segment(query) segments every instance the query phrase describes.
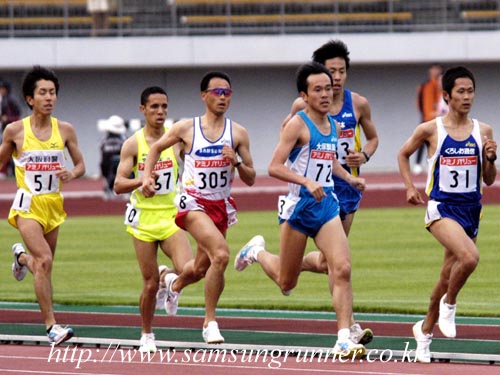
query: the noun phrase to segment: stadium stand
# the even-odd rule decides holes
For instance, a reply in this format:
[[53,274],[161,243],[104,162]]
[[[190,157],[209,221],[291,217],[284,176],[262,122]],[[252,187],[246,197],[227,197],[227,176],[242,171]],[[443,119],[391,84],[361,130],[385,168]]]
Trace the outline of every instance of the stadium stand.
[[[152,0],[118,0],[118,10],[112,15],[110,35],[124,36],[171,35],[263,34],[369,32],[395,32],[477,30],[498,30],[500,25],[499,4],[496,0],[336,0]],[[90,34],[91,20],[86,9],[86,0],[0,0],[0,37],[49,36],[84,36]]]
[[399,21],[408,21],[412,19],[412,13],[408,12],[394,12],[390,13],[386,12],[359,12],[355,13],[315,13],[293,14],[260,14],[240,15],[204,15],[182,16],[181,23],[186,24],[223,24],[227,23],[236,24],[279,23],[315,23],[320,22],[324,23],[345,22],[376,22]]

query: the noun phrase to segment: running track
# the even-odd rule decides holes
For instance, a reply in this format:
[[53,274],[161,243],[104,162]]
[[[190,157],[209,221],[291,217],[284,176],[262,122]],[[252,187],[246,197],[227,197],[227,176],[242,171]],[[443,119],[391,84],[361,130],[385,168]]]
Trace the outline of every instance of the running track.
[[[272,361],[253,361],[236,352],[225,364],[221,361],[206,361],[185,351],[192,349],[180,348],[171,358],[167,354],[169,343],[162,349],[164,358],[157,356],[149,360],[142,360],[138,356],[125,360],[118,358],[103,357],[106,346],[78,345],[71,341],[66,345],[54,349],[42,342],[39,346],[29,341],[21,345],[13,343],[0,345],[0,374],[47,374],[55,375],[78,374],[82,375],[141,374],[211,374],[232,375],[249,374],[258,375],[271,373],[284,374],[381,374],[461,375],[479,373],[483,375],[498,375],[500,368],[498,360],[494,365],[486,362],[447,363],[436,361],[429,365],[383,359],[370,363],[366,360],[344,363],[313,359],[302,361],[296,357],[280,357]],[[121,200],[103,201],[102,180],[82,179],[68,184],[65,188],[65,204],[69,215],[123,214],[125,201]],[[362,207],[396,207],[406,205],[404,187],[397,173],[366,173],[367,188],[362,203]],[[262,176],[257,179],[256,185],[250,188],[243,186],[239,180],[235,181],[233,193],[240,210],[275,210],[277,196],[286,192],[286,185],[270,178]],[[221,327],[228,329],[264,330],[268,332],[285,332],[291,330],[319,334],[324,332],[325,324],[329,324],[328,331],[335,332],[335,322],[327,323],[316,320],[304,320],[297,322],[271,319],[221,318]],[[66,313],[57,313],[63,321],[70,321],[80,327],[95,324],[118,324],[138,328],[140,324],[138,314],[118,316],[112,314]],[[500,354],[500,327],[478,327],[463,325],[460,329],[460,336],[471,339],[480,338],[491,341]],[[39,312],[2,309],[0,317],[0,323],[21,324],[39,323]],[[160,315],[155,321],[155,325],[191,329],[200,329],[200,317],[180,317],[173,320]],[[411,323],[369,322],[375,332],[387,332],[391,335],[406,337],[411,330]],[[6,218],[16,187],[12,180],[0,181],[0,214]],[[500,204],[500,187],[495,186],[484,189],[483,204]],[[425,177],[421,175],[415,178],[418,188],[423,192]],[[193,349],[206,350],[202,343]]]

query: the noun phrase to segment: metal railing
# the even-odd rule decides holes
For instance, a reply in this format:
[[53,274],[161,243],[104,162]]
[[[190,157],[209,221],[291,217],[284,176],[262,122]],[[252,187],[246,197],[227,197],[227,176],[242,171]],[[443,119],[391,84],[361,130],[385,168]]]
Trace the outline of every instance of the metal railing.
[[174,35],[294,34],[303,33],[346,33],[452,31],[499,30],[500,20],[500,0],[313,0],[212,0],[115,0],[116,7],[109,13],[109,26],[104,30],[93,31],[93,20],[87,9],[86,0],[0,0],[0,37],[84,37],[92,35],[121,36]]

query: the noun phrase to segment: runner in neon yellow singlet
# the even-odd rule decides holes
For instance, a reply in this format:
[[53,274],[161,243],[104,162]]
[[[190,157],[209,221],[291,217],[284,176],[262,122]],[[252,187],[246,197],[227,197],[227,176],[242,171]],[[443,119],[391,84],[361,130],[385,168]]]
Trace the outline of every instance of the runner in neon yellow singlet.
[[[160,272],[164,277],[167,270],[165,266],[158,266],[157,256],[158,246],[173,262],[173,272],[180,273],[187,262],[193,258],[188,239],[185,233],[177,227],[174,221],[177,211],[174,201],[177,190],[178,171],[179,167],[173,147],[163,150],[154,167],[155,187],[156,195],[152,198],[145,198],[142,192],[144,162],[150,150],[150,145],[160,138],[168,130],[164,125],[168,110],[168,96],[161,87],[153,86],[142,91],[140,109],[145,118],[145,126],[125,141],[121,151],[120,160],[113,190],[118,194],[131,193],[130,202],[127,206],[125,217],[126,230],[132,237],[143,281],[143,288],[139,302],[142,321],[142,333],[140,343],[140,352],[155,352],[156,348],[152,325],[155,308],[163,308],[167,294],[164,285],[160,285]],[[130,178],[132,172],[134,178]]]
[[[72,125],[51,116],[56,104],[59,85],[58,79],[54,72],[36,65],[26,76],[23,82],[23,95],[32,112],[30,116],[10,124],[6,127],[0,150],[0,168],[11,155],[15,163],[16,180],[18,189],[8,217],[9,223],[18,229],[24,243],[17,243],[12,247],[14,259],[12,269],[14,277],[19,281],[24,278],[28,270],[33,273],[35,294],[46,326],[49,343],[57,345],[71,338],[75,332],[69,327],[62,327],[56,323],[53,308],[51,274],[60,225],[64,222],[66,215],[63,206],[61,191],[63,184],[81,176],[86,172],[82,154],[79,148],[75,131]],[[68,150],[73,166],[71,170],[66,168],[64,148]]]

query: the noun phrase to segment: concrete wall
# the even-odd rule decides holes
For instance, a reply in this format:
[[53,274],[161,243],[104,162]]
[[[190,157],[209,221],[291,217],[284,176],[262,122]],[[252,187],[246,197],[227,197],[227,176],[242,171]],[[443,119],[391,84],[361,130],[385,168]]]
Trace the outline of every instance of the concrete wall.
[[[367,97],[372,105],[372,115],[379,132],[380,141],[379,150],[363,170],[397,170],[396,152],[419,120],[415,105],[416,86],[426,78],[427,64],[438,60],[446,66],[460,63],[470,67],[476,75],[477,89],[473,115],[494,126],[500,116],[498,88],[500,77],[496,62],[500,60],[499,33],[451,33],[447,34],[396,34],[275,37],[162,38],[34,39],[0,40],[4,58],[0,62],[0,76],[11,81],[14,93],[20,100],[20,87],[23,72],[34,64],[46,65],[54,69],[60,78],[61,88],[55,115],[74,124],[84,153],[89,176],[98,174],[99,153],[98,143],[102,135],[97,132],[96,121],[116,113],[126,119],[142,118],[138,109],[140,92],[148,85],[158,85],[166,87],[169,94],[169,117],[175,119],[201,114],[204,108],[199,97],[199,81],[205,72],[212,69],[220,69],[229,73],[233,81],[234,94],[228,116],[247,127],[251,138],[251,147],[258,172],[264,175],[278,136],[278,129],[296,95],[294,76],[296,67],[309,59],[312,51],[330,38],[340,38],[349,45],[352,61],[347,87]],[[24,105],[25,114],[30,113]]]

